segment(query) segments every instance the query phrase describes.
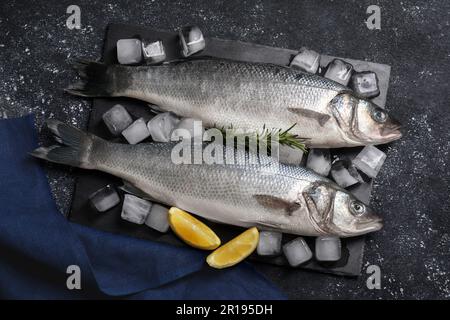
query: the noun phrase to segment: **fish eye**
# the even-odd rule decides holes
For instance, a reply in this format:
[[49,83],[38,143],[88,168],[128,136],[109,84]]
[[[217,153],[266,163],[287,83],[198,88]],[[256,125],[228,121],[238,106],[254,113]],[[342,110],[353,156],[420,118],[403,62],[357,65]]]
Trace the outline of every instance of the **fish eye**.
[[352,201],[350,204],[350,208],[351,212],[355,215],[361,215],[365,213],[366,209],[365,205],[363,203],[356,201]]
[[372,118],[376,121],[380,123],[381,123],[385,122],[387,118],[387,114],[383,111],[378,109],[374,109],[372,113]]

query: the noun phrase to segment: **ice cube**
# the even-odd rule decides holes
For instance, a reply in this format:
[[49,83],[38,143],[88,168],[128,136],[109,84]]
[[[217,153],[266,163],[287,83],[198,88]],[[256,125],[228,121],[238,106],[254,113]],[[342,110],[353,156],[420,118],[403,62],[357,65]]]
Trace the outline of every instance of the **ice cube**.
[[345,188],[353,185],[359,182],[357,179],[350,174],[345,165],[344,161],[340,160],[333,163],[331,170],[331,175],[333,179],[337,184],[343,188]]
[[142,60],[142,42],[138,39],[121,39],[117,41],[117,58],[119,63],[125,65],[134,64],[139,64]]
[[328,236],[322,236],[316,238],[315,245],[315,256],[318,261],[336,261],[340,260],[341,256],[341,242],[338,237]]
[[170,142],[171,134],[180,120],[174,113],[168,112],[164,112],[166,113],[161,113],[152,118],[148,123],[147,126],[153,140],[157,142]]
[[128,143],[132,144],[136,144],[142,141],[151,135],[148,129],[145,120],[142,118],[140,118],[135,121],[126,129],[122,132],[122,134],[128,142]]
[[89,196],[90,203],[96,210],[100,212],[104,212],[112,208],[120,203],[120,198],[114,187],[112,185],[108,185],[98,190]]
[[280,143],[279,148],[279,160],[281,163],[293,165],[300,165],[303,157],[303,151],[299,149],[293,148],[286,145],[281,145]]
[[371,193],[372,187],[372,183],[363,182],[358,184],[354,185],[347,189],[349,192],[355,196],[355,198],[368,205],[370,202]]
[[307,72],[314,73],[318,71],[320,59],[320,55],[316,52],[312,50],[310,50],[306,48],[301,48],[299,52],[292,60],[290,64],[291,67],[297,67]]
[[149,213],[152,206],[152,203],[146,200],[142,199],[130,194],[125,194],[121,215],[121,218],[130,222],[137,224],[143,224],[145,221]]
[[257,251],[258,255],[265,256],[273,256],[281,254],[281,249],[282,233],[278,232],[268,231],[261,231],[259,235],[259,241],[257,247]]
[[327,70],[324,76],[327,78],[337,82],[343,85],[347,86],[350,80],[352,74],[353,68],[354,67],[350,64],[345,62],[345,61],[338,59],[333,59],[335,60],[331,61],[327,68]]
[[329,173],[331,168],[331,157],[329,149],[310,149],[308,153],[308,155],[306,167],[311,169],[317,173],[323,176],[328,176]]
[[103,114],[102,118],[107,127],[112,134],[116,136],[118,135],[129,126],[133,121],[131,117],[125,108],[121,104],[117,104]]
[[379,95],[380,91],[378,85],[378,78],[376,73],[367,71],[368,72],[362,72],[354,74],[351,79],[351,84],[353,89],[358,95],[362,97],[371,98]]
[[353,163],[357,168],[363,172],[368,176],[372,178],[376,177],[384,162],[386,158],[386,154],[377,148],[371,145],[364,147],[362,151],[357,155],[353,161]]
[[169,228],[168,215],[168,208],[160,205],[158,204],[153,204],[152,209],[151,207],[150,213],[147,217],[145,224],[150,227],[158,231],[163,233],[167,232]]
[[142,50],[144,58],[148,63],[153,64],[159,63],[165,60],[166,56],[164,48],[163,43],[162,41],[158,41],[149,43],[142,42]]
[[287,259],[289,264],[294,267],[298,266],[303,263],[311,259],[312,257],[312,253],[306,242],[302,237],[299,237],[287,243],[283,247],[283,252]]
[[172,135],[171,136],[172,140],[176,140],[177,141],[185,135],[183,135],[179,133],[177,133],[177,129],[187,130],[189,133],[191,138],[194,138],[202,140],[204,132],[204,129],[202,125],[202,121],[200,120],[195,119],[191,118],[182,118],[178,123],[175,128]]
[[201,31],[196,25],[191,27],[186,27],[179,31],[179,36],[182,48],[182,52],[183,56],[187,57],[191,55],[204,49],[205,47],[205,40]]

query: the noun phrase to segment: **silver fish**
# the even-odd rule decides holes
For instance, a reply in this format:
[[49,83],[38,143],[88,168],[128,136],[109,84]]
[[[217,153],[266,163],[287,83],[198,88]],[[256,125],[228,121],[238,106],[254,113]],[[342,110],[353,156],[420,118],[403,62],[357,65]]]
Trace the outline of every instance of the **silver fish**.
[[202,120],[205,127],[217,126],[223,128],[232,127],[255,132],[259,132],[263,127],[285,130],[296,124],[291,132],[307,140],[306,144],[310,147],[327,148],[348,147],[372,144],[382,144],[401,138],[400,124],[389,116],[386,112],[368,100],[354,96],[350,89],[326,78],[294,69],[277,65],[214,59],[198,59],[156,66],[134,66],[106,65],[98,63],[80,61],[75,65],[84,81],[65,91],[73,94],[88,97],[127,97],[139,99],[156,105],[162,110],[171,111],[183,117],[189,117]]
[[[40,147],[32,152],[33,156],[53,162],[103,171],[121,178],[126,182],[126,189],[142,197],[153,199],[171,206],[175,206],[210,220],[227,224],[245,227],[255,226],[259,228],[306,236],[335,235],[341,237],[350,237],[378,230],[382,227],[381,219],[367,206],[359,201],[347,191],[341,188],[331,181],[305,168],[280,164],[275,168],[267,156],[262,156],[257,163],[244,162],[250,155],[245,152],[237,153],[234,165],[225,163],[177,164],[171,158],[175,143],[153,143],[134,145],[111,143],[54,120],[48,120],[48,127],[65,146],[56,145],[49,148]],[[222,150],[227,153],[227,146]]]

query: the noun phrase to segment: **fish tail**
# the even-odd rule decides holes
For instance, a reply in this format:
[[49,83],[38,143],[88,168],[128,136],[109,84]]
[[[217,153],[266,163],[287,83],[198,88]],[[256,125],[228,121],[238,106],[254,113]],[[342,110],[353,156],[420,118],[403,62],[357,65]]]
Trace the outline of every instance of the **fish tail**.
[[116,86],[115,81],[116,66],[112,65],[107,65],[103,63],[88,61],[86,60],[78,59],[73,62],[73,66],[78,73],[82,80],[65,89],[65,91],[71,94],[84,97],[109,97],[114,95]]
[[94,140],[101,140],[101,139],[93,135],[84,132],[74,127],[53,119],[49,119],[46,123],[51,132],[55,135],[55,139],[61,144],[48,147],[41,147],[33,150],[30,154],[35,157],[47,160],[51,162],[89,169],[94,169],[89,160]]

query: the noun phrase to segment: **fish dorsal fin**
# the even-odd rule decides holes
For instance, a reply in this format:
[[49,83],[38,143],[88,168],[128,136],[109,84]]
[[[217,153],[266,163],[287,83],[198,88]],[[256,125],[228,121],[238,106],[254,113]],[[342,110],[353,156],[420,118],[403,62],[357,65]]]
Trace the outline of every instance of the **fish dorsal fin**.
[[142,190],[138,188],[131,183],[126,181],[123,181],[124,184],[118,188],[125,192],[136,196],[143,199],[153,201],[157,201],[148,194]]
[[258,194],[257,195],[253,195],[253,196],[260,205],[269,209],[274,209],[283,210],[289,215],[290,215],[301,206],[300,204],[295,202],[289,201],[279,197],[270,195]]
[[227,60],[211,56],[205,55],[200,55],[198,56],[192,56],[184,58],[174,58],[176,59],[168,60],[164,61],[161,65],[170,65],[196,61],[204,61],[217,60],[215,61],[223,60]]
[[331,118],[331,116],[323,113],[314,111],[312,110],[301,108],[288,108],[288,111],[295,114],[308,118],[315,120],[319,123],[320,126],[324,126],[327,121]]

